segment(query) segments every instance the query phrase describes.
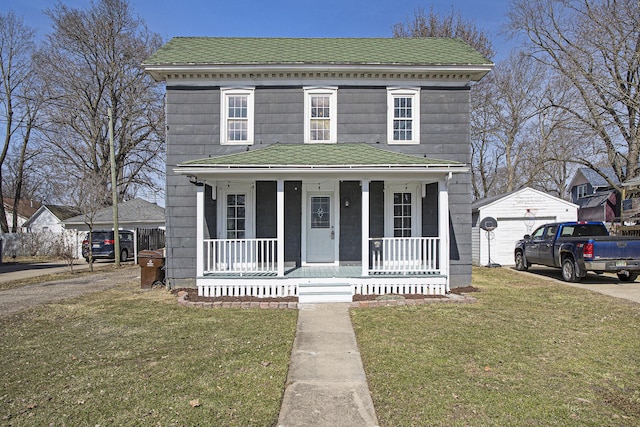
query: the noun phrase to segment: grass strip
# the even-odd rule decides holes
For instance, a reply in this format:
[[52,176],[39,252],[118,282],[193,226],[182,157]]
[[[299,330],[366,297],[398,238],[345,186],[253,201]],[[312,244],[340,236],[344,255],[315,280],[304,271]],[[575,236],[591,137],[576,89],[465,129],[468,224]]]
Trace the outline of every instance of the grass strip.
[[179,425],[268,426],[277,423],[296,326],[297,312],[292,310],[190,309],[177,306],[174,296],[163,290],[142,291],[136,281],[122,286],[73,300],[44,306],[0,319],[0,352],[4,362],[0,370],[0,424],[16,426],[49,425],[105,426],[112,425]]
[[472,295],[479,300],[474,304],[443,304],[352,310],[351,315],[380,426],[526,426],[635,426],[640,424],[640,305],[564,285],[541,278],[522,275],[508,269],[480,269],[474,269],[473,285],[481,291]]

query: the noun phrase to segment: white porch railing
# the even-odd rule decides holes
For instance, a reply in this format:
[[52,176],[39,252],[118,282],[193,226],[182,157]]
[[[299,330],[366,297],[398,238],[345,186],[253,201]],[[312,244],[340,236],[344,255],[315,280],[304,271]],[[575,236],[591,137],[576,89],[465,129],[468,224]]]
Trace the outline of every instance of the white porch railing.
[[369,239],[371,243],[370,247],[372,262],[368,274],[383,273],[408,274],[424,273],[422,274],[436,274],[440,273],[439,251],[440,241],[439,237],[389,237],[387,238],[373,238]]
[[205,252],[204,274],[224,273],[229,274],[237,274],[241,275],[248,274],[277,274],[276,238],[261,238],[257,239],[208,239],[204,240]]

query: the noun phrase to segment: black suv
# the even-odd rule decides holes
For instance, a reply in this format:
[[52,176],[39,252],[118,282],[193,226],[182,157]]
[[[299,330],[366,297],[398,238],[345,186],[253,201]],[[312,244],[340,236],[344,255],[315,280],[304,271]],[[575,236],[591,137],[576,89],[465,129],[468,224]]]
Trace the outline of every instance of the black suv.
[[[87,233],[82,245],[82,256],[89,263],[90,251],[93,259],[115,259],[114,248],[115,244],[114,239],[114,231],[99,230],[91,233],[92,237],[91,248],[89,244],[90,233]],[[120,250],[120,261],[125,262],[134,255],[134,235],[132,231],[119,230]]]

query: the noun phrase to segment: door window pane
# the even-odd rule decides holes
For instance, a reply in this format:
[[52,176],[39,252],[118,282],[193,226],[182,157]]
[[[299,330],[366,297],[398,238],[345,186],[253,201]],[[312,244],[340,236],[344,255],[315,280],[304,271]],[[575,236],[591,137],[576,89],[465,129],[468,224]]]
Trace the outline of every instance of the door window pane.
[[311,197],[311,228],[330,228],[330,197],[326,196]]

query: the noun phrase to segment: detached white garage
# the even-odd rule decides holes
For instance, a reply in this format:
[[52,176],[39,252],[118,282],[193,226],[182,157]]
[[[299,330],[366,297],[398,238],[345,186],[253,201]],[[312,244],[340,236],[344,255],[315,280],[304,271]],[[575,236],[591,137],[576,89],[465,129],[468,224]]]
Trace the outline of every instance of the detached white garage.
[[[534,189],[527,187],[507,194],[479,200],[472,204],[472,261],[474,265],[487,266],[490,262],[502,265],[514,265],[513,251],[516,242],[521,239],[525,234],[529,234],[539,226],[548,222],[576,221],[578,209],[577,205]],[[481,221],[488,217],[493,217],[497,222],[497,227],[492,232],[488,233],[480,228]],[[491,254],[491,260],[489,260],[489,249]]]

